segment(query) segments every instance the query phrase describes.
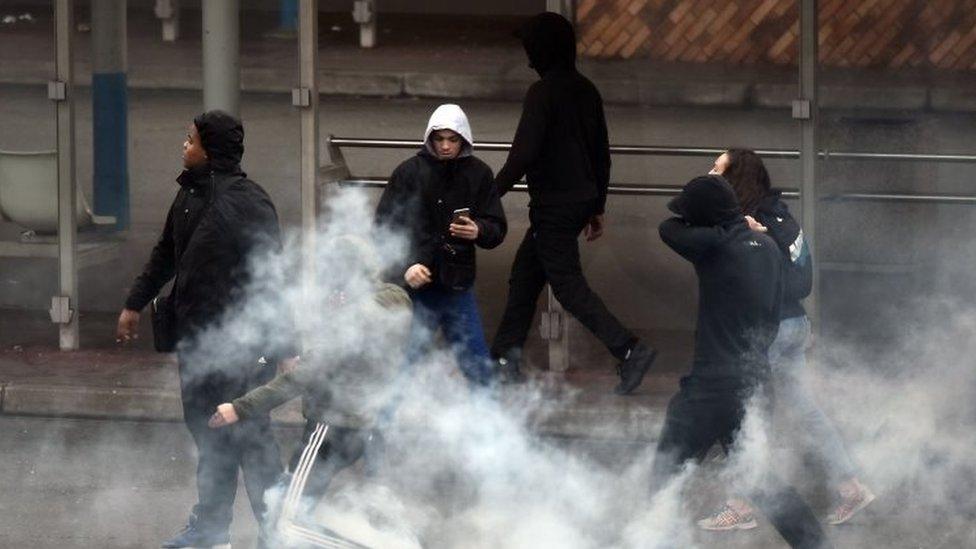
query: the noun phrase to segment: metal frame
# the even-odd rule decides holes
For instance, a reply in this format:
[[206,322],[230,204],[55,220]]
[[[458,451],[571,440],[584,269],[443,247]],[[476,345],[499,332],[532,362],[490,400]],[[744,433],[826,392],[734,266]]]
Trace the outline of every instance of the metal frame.
[[55,78],[48,88],[57,92],[49,95],[56,103],[58,170],[58,239],[59,295],[53,297],[50,312],[51,320],[59,325],[59,346],[61,350],[77,350],[79,345],[78,307],[77,236],[76,186],[74,182],[75,166],[75,149],[74,128],[75,124],[73,54],[74,15],[72,0],[57,0],[55,8],[55,31],[56,45]]
[[[892,193],[838,193],[819,197],[819,201],[836,201],[847,200],[893,202],[956,204],[976,204],[976,196],[965,195]],[[822,160],[886,160],[957,163],[976,163],[976,155],[950,154],[877,153],[821,150],[815,155]],[[722,148],[696,147],[678,147],[623,145],[610,145],[610,153],[618,155],[699,157],[713,157],[726,151]],[[405,139],[380,139],[328,136],[327,145],[335,161],[338,157],[345,164],[339,148],[349,148],[415,149],[422,145],[422,141]],[[611,182],[607,193],[615,195],[673,196],[680,192],[682,186],[658,185],[646,185]],[[342,185],[376,188],[385,186],[385,178],[349,177],[341,181]],[[797,159],[801,157],[800,151],[787,149],[757,149],[757,154],[766,158],[787,159]],[[507,152],[512,147],[510,142],[479,142],[476,148],[481,151]],[[802,194],[801,189],[788,190],[783,193],[786,198],[800,199]],[[516,184],[512,190],[524,192],[528,189],[525,184]]]

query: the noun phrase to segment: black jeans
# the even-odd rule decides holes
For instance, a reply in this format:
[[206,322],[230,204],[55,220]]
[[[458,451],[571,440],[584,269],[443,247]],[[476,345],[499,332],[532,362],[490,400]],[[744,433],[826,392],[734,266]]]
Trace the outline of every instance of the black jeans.
[[[652,473],[652,490],[656,491],[664,487],[668,480],[679,473],[684,463],[691,459],[701,459],[714,443],[731,444],[745,415],[745,403],[753,391],[744,386],[718,386],[693,378],[683,378],[679,392],[670,400],[663,429],[657,447]],[[825,549],[830,545],[815,515],[795,489],[787,485],[768,471],[763,477],[763,483],[747,495],[759,508],[791,547],[807,549]]]
[[207,423],[219,404],[229,402],[266,381],[267,376],[261,372],[262,368],[273,375],[273,367],[256,365],[231,369],[197,368],[180,360],[181,391],[184,419],[198,450],[197,479],[198,501],[193,510],[200,528],[212,531],[226,530],[231,523],[238,480],[238,468],[242,469],[245,486],[252,510],[259,523],[263,520],[266,510],[263,493],[276,482],[281,474],[282,468],[278,447],[271,430],[269,416],[243,420],[233,425],[217,429],[210,428]]
[[582,272],[577,238],[597,209],[594,201],[557,206],[529,208],[530,226],[518,250],[511,270],[507,305],[492,346],[492,356],[499,357],[514,348],[520,348],[524,345],[534,315],[539,294],[548,281],[556,298],[568,312],[578,320],[602,342],[616,358],[623,360],[637,338],[613,316],[596,293],[589,286]]

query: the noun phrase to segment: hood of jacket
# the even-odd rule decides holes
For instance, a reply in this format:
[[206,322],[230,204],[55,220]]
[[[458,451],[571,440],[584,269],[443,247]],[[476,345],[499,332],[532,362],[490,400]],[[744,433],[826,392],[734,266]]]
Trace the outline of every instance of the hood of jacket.
[[193,121],[200,136],[202,145],[208,156],[208,165],[214,172],[223,173],[236,173],[241,172],[240,164],[244,150],[244,131],[241,121],[232,115],[221,110],[211,110],[198,115]]
[[558,14],[550,12],[544,12],[529,19],[515,34],[521,40],[529,60],[529,64],[541,77],[554,68],[575,69],[576,57],[576,41],[575,32],[571,23],[564,17]]
[[423,138],[426,152],[434,158],[438,158],[431,140],[432,133],[441,130],[450,130],[460,135],[464,140],[458,158],[472,156],[474,142],[470,124],[464,111],[457,104],[443,104],[436,109],[430,118]]
[[699,226],[722,226],[743,221],[744,218],[732,187],[724,178],[718,175],[707,175],[694,178],[683,187],[681,194],[670,201],[667,208],[692,225]]

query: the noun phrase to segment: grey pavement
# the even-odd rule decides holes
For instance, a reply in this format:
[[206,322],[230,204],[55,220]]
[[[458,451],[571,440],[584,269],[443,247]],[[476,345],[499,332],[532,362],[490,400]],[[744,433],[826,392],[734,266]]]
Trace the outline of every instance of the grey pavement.
[[[357,29],[347,13],[323,13],[320,18],[320,92],[324,94],[380,97],[456,98],[500,100],[520,100],[526,88],[536,77],[527,66],[520,48],[510,33],[520,23],[517,17],[384,14],[380,19],[379,47],[365,50],[357,46]],[[593,79],[608,102],[624,104],[783,108],[797,95],[795,68],[774,66],[732,67],[661,63],[639,60],[582,60],[581,69]],[[822,71],[821,103],[826,107],[927,109],[939,111],[975,111],[971,92],[976,76],[968,73],[831,69]],[[138,89],[200,89],[202,81],[199,11],[185,10],[182,17],[182,36],[174,43],[162,42],[158,22],[150,11],[129,9],[129,86]],[[242,13],[241,71],[243,91],[287,93],[297,82],[297,44],[294,38],[271,38],[277,20],[270,12],[246,11]],[[50,14],[34,9],[35,21],[0,26],[0,83],[41,84],[53,75],[53,34]],[[90,31],[76,35],[76,77],[80,86],[90,83]],[[449,33],[431,29],[452,29]]]
[[[87,418],[121,420],[182,421],[177,364],[173,355],[155,353],[146,345],[151,337],[143,324],[141,339],[132,347],[120,348],[111,342],[111,315],[93,315],[85,324],[85,351],[65,352],[35,342],[43,339],[32,333],[31,325],[41,328],[42,319],[33,313],[4,310],[0,317],[0,415]],[[577,369],[561,375],[537,369],[529,369],[533,381],[525,386],[500,388],[498,397],[503,404],[521,402],[531,393],[535,406],[525,414],[526,428],[542,436],[630,441],[636,440],[653,441],[659,430],[666,401],[675,390],[680,370],[667,362],[679,360],[689,352],[682,342],[662,348],[662,359],[634,395],[622,397],[611,394],[617,379],[612,370]],[[404,428],[421,430],[429,419],[421,403],[407,403],[400,412],[400,423]],[[272,417],[281,424],[298,425],[303,422],[297,400],[277,409]],[[530,349],[531,354],[538,354],[539,349]]]
[[[195,459],[192,442],[184,427],[174,423],[12,417],[0,415],[0,477],[5,481],[0,496],[0,546],[13,548],[64,549],[99,547],[107,549],[156,547],[182,525],[195,498],[193,479]],[[826,527],[837,549],[879,547],[895,549],[964,549],[976,546],[976,531],[971,524],[919,521],[909,492],[899,492],[875,503],[874,507],[844,527]],[[688,488],[688,503],[681,513],[682,525],[657,524],[656,528],[688,529],[693,537],[687,548],[774,549],[786,546],[763,519],[756,530],[724,533],[696,532],[690,519],[705,515],[720,499],[714,472],[706,466]],[[643,446],[549,440],[545,442],[554,454],[567,450],[588,463],[591,471],[618,470],[632,464],[648,466]],[[464,492],[463,485],[448,482],[444,492],[431,495],[430,505],[464,502],[427,527],[442,534],[471,517],[464,512],[473,494]],[[252,547],[257,529],[241,489],[237,496],[231,538],[234,548]],[[298,430],[278,427],[274,432],[285,457],[295,448]],[[483,540],[473,539],[466,543],[453,543],[434,537],[426,539],[431,549],[486,547]],[[639,505],[607,519],[609,523],[623,523],[641,516],[648,508]],[[526,515],[523,524],[542,532],[552,523],[552,518]],[[607,496],[605,488],[571,504],[582,509]],[[547,538],[541,533],[532,547],[557,547],[561,538]],[[588,539],[594,533],[579,525],[579,539]],[[641,493],[642,486],[632,486],[632,493]],[[490,522],[491,511],[481,515]],[[617,494],[622,499],[634,494]],[[510,529],[521,525],[507,524]]]

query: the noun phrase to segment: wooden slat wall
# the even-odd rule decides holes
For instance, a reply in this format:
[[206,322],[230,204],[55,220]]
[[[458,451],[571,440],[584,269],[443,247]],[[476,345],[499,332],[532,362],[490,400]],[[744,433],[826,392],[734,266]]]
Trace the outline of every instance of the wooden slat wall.
[[[576,9],[580,55],[601,58],[622,58],[643,57],[672,62],[794,65],[798,54],[798,0],[580,0]],[[924,67],[958,70],[976,70],[976,0],[820,0],[820,57],[824,65],[843,67]]]

